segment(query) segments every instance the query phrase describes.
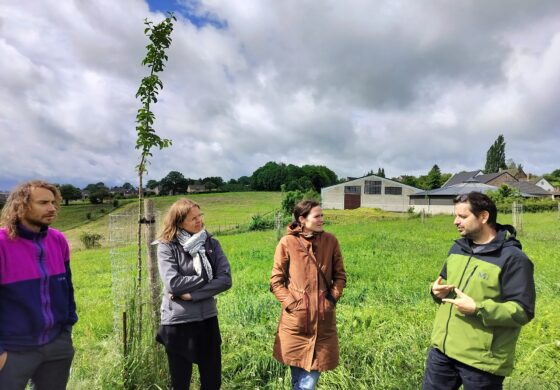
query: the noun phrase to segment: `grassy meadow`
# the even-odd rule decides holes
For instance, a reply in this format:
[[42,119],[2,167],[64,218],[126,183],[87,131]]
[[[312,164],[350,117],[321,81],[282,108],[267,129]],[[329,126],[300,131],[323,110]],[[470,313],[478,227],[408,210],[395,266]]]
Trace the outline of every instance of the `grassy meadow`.
[[[188,198],[200,204],[204,212],[205,223],[213,230],[222,231],[240,224],[248,224],[255,213],[262,215],[273,211],[279,208],[281,200],[281,192],[240,192],[238,193],[212,193],[187,195]],[[79,237],[84,232],[101,234],[104,238],[101,242],[102,246],[108,246],[107,239],[109,235],[109,210],[116,214],[137,213],[138,207],[137,199],[133,200],[119,200],[119,207],[115,210],[110,203],[95,205],[84,203],[79,203],[62,206],[57,219],[52,226],[63,231],[71,244],[72,249],[84,249]],[[176,195],[178,196],[153,197],[154,206],[157,211],[164,213],[176,200],[186,195]],[[90,212],[95,218],[90,221],[85,217]]]
[[[437,276],[449,248],[457,236],[450,216],[436,216],[424,220],[372,210],[359,209],[350,211],[326,210],[327,230],[335,234],[341,243],[349,283],[337,308],[337,317],[341,350],[341,362],[338,369],[322,374],[318,389],[420,389],[433,318],[436,308],[429,294],[429,286]],[[234,283],[232,289],[219,296],[220,324],[223,342],[223,389],[289,389],[289,371],[270,357],[280,308],[268,288],[269,279],[276,239],[275,231],[265,231],[223,235],[218,237],[231,263]],[[560,221],[558,213],[524,214],[524,230],[519,236],[526,252],[534,263],[538,298],[536,318],[523,329],[518,343],[516,368],[512,376],[506,379],[505,389],[560,389]],[[69,389],[122,389],[122,375],[120,367],[120,343],[113,329],[111,274],[111,262],[108,248],[92,250],[74,250],[72,260],[74,282],[80,319],[74,330],[76,354],[69,385]],[[256,212],[266,212],[278,207],[281,194],[244,193],[201,195],[192,197],[202,205],[208,229],[212,230],[212,224],[230,217],[248,219]],[[156,207],[164,209],[177,198],[159,198]],[[97,221],[81,228],[105,229]],[[165,383],[161,382],[144,388],[165,388]],[[504,216],[499,222],[509,223],[512,216]]]

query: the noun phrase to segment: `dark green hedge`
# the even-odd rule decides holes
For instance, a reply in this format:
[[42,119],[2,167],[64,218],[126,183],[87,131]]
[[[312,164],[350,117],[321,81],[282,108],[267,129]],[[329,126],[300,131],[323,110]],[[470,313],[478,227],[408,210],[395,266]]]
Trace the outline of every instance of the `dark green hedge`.
[[[525,212],[534,213],[548,211],[557,211],[559,202],[558,200],[549,198],[545,199],[539,198],[541,199],[525,199],[520,201],[521,204],[523,204],[523,211]],[[497,203],[498,213],[512,213],[512,206],[513,202],[502,202]]]

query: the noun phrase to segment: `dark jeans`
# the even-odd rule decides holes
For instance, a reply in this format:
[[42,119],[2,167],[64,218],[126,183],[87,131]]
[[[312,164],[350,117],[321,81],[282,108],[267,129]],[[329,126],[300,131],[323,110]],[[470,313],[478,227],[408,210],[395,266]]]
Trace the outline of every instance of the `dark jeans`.
[[198,322],[174,325],[161,325],[157,339],[165,345],[168,359],[171,382],[173,390],[189,390],[193,363],[198,365],[201,383],[200,390],[218,390],[221,385],[221,340],[217,316]]
[[457,390],[462,384],[464,390],[501,390],[504,377],[485,372],[462,363],[454,359],[450,358],[435,348],[431,348],[428,354],[423,386],[423,390]]
[[[172,353],[167,353],[172,387],[173,390],[187,390],[190,388],[190,384],[192,373],[192,363],[181,355]],[[216,390],[220,389],[221,383],[221,360],[220,356],[212,356],[209,354],[207,359],[201,359],[198,364],[201,382],[200,390]]]
[[71,335],[68,331],[63,331],[60,336],[51,342],[45,345],[29,351],[9,351],[6,362],[2,370],[0,370],[0,389],[13,390],[23,390],[31,378],[34,390],[64,390],[68,380],[70,369],[74,354],[74,349],[72,343]]

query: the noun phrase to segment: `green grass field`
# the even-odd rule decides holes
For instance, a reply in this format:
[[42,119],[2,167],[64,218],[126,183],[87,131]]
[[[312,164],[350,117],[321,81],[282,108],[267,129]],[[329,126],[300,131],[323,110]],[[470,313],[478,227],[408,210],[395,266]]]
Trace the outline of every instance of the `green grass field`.
[[[281,193],[275,192],[242,192],[238,193],[209,193],[187,195],[188,198],[200,204],[203,211],[206,225],[218,231],[241,224],[248,224],[253,215],[269,213],[279,208],[281,200]],[[101,242],[102,246],[106,247],[109,234],[109,211],[113,209],[110,204],[95,205],[83,204],[73,204],[69,206],[62,206],[54,227],[63,231],[71,244],[72,249],[82,249],[83,246],[79,238],[83,232],[101,234],[104,238]],[[155,210],[163,213],[178,199],[186,196],[152,197]],[[137,213],[138,205],[137,200],[120,200],[122,206],[113,212],[117,214]],[[90,222],[86,217],[86,213],[92,213],[96,219]],[[100,212],[103,208],[104,212]]]
[[[416,389],[420,387],[433,319],[436,307],[428,293],[430,284],[436,278],[450,246],[457,236],[450,216],[435,216],[421,223],[420,219],[368,210],[326,211],[326,218],[332,222],[326,228],[340,240],[348,276],[348,285],[337,309],[337,314],[341,352],[341,364],[336,370],[322,374],[319,389]],[[219,305],[223,344],[223,389],[289,389],[289,371],[271,357],[272,348],[280,307],[267,287],[277,238],[274,230],[218,236],[231,263],[234,281],[233,288],[219,297]],[[518,345],[516,370],[505,382],[505,389],[560,389],[560,383],[560,241],[560,227],[558,213],[524,214],[524,231],[519,235],[526,252],[534,262],[538,297],[536,318],[523,329]],[[119,355],[120,343],[113,330],[111,287],[111,263],[108,249],[75,250],[72,262],[78,309],[80,319],[74,330],[76,351],[69,389],[114,389],[122,386]],[[222,214],[249,217],[260,206],[264,212],[280,203],[280,194],[263,194],[259,199],[257,194],[231,194],[230,203],[219,199],[223,194],[208,198],[198,198],[207,217],[207,226],[212,229],[211,222],[219,220]],[[174,199],[161,200],[160,206],[169,205]],[[500,222],[509,223],[511,216],[505,216]]]

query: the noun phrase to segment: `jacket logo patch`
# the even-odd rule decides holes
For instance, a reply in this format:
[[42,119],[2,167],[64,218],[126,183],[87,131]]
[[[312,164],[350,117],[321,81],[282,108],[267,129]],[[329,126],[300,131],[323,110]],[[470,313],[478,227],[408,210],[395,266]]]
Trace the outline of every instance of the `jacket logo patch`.
[[478,275],[480,279],[488,280],[489,278],[489,277],[487,273],[481,271],[481,273],[480,271]]

